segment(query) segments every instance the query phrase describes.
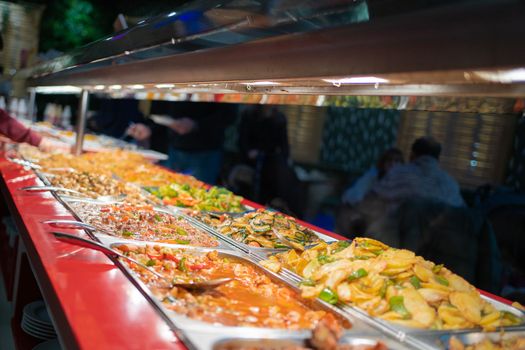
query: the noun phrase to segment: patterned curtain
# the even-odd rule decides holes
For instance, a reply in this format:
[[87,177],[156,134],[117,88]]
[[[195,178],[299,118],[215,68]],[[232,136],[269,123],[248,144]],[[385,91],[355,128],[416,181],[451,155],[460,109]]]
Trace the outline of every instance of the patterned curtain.
[[356,173],[362,172],[374,165],[381,154],[387,149],[395,145],[400,116],[400,112],[396,110],[343,108],[329,107],[323,133],[323,140],[321,148],[321,163],[343,170]]

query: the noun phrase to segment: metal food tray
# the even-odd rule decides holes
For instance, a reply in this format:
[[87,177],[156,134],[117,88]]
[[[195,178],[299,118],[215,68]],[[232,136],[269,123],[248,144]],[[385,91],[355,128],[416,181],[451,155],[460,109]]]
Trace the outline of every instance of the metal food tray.
[[486,339],[488,339],[494,342],[498,342],[502,340],[506,340],[518,337],[525,340],[525,330],[518,331],[492,332],[473,332],[458,334],[450,334],[442,335],[436,339],[434,339],[435,344],[442,349],[449,349],[449,344],[450,338],[455,337],[459,340],[466,346],[474,345]]
[[[127,239],[123,237],[115,237],[96,230],[84,229],[85,231],[89,233],[91,237],[95,237],[99,241],[105,244],[109,244],[115,241],[126,241],[130,243],[135,243],[143,242],[151,244],[161,244],[161,242],[146,240],[141,240]],[[76,202],[83,202],[102,206],[107,204],[87,198],[76,198],[65,196],[57,195],[61,200],[63,204],[74,216],[78,221],[85,222],[81,214],[76,211],[70,204]],[[210,233],[197,226],[179,213],[175,213],[168,210],[164,210],[164,208],[159,208],[158,210],[163,213],[177,217],[179,217],[195,228],[212,237],[218,242],[217,246],[210,248],[219,249],[232,249],[225,241],[218,239],[214,236],[208,234]],[[187,245],[181,245],[171,244],[183,247]]]
[[[285,252],[292,248],[266,248],[256,247],[250,246],[244,243],[237,241],[232,238],[227,236],[220,233],[214,228],[204,223],[196,218],[189,215],[183,211],[178,211],[195,225],[215,236],[220,238],[227,242],[231,245],[244,252],[255,255],[259,257],[264,259],[273,254]],[[311,230],[322,240],[328,243],[336,242],[337,240],[314,230],[309,228]]]
[[[229,350],[242,349],[244,345],[244,349],[256,346],[260,349],[285,350],[295,346],[307,347],[308,343],[307,338],[289,338],[283,337],[259,339],[248,336],[246,337],[239,335],[234,338],[225,337],[212,344],[209,344],[209,348],[216,350]],[[392,350],[409,349],[406,345],[377,335],[347,335],[340,340],[339,344],[344,345],[350,345],[358,347],[370,346],[373,350],[380,343],[384,344],[388,349]],[[190,334],[188,338],[193,338],[194,334]]]
[[[276,329],[257,327],[241,327],[212,324],[190,318],[168,309],[153,294],[144,282],[125,264],[119,261],[118,264],[139,289],[163,316],[175,333],[182,338],[186,345],[191,349],[214,349],[216,345],[223,341],[241,338],[254,340],[267,339],[294,339],[299,342],[310,337],[312,331],[306,330],[296,330]],[[342,310],[315,298],[310,304],[316,308],[325,310],[351,322],[352,328],[344,333],[346,339],[358,338],[379,339],[386,339],[382,334],[359,319],[353,317]],[[168,247],[179,248],[194,254],[204,254],[211,251],[219,251],[219,256],[237,260],[250,265],[271,278],[275,282],[286,286],[299,293],[299,289],[292,283],[265,269],[250,259],[249,255],[241,252],[209,248],[181,246],[166,244],[159,244]],[[391,337],[387,341],[393,345],[392,349],[404,349],[419,348]],[[114,241],[110,246],[114,248],[121,244],[130,244],[130,241]],[[152,244],[149,242],[137,242],[136,245],[141,246]]]
[[[426,334],[433,336],[446,334],[449,335],[475,332],[479,332],[482,328],[477,328],[450,330],[436,330],[412,328],[401,326],[391,322],[370,316],[369,316],[367,312],[357,307],[342,303],[337,305],[355,317],[360,317],[364,319],[369,319],[374,327],[388,333],[395,333],[399,337],[403,337],[403,335],[409,335],[419,339],[425,339]],[[481,294],[481,298],[492,304],[497,310],[509,312],[522,319],[525,320],[525,312],[517,308],[499,301],[488,296]],[[285,268],[283,268],[278,274],[285,278],[293,283],[297,284],[302,281],[302,278],[294,272]],[[525,330],[525,322],[516,326],[510,326],[500,327],[505,331]],[[265,259],[259,257],[254,259],[261,261]]]

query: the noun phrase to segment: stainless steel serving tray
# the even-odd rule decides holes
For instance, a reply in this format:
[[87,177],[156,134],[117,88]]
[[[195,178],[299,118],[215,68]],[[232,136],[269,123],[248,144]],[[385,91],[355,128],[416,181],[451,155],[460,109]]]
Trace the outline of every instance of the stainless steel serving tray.
[[[236,241],[232,238],[220,233],[213,227],[208,225],[194,217],[182,211],[179,212],[185,216],[188,220],[193,222],[195,226],[198,226],[217,237],[219,237],[227,242],[231,245],[244,252],[255,255],[261,258],[266,258],[272,254],[286,252],[292,248],[263,248],[250,246],[244,243]],[[328,243],[331,243],[337,241],[333,238],[328,236],[311,229],[320,239]]]
[[[182,333],[183,338],[191,343],[184,343],[192,349],[212,349],[215,343],[228,339],[244,338],[257,339],[304,339],[310,337],[311,332],[307,330],[293,331],[293,330],[250,327],[233,327],[207,323],[184,316],[166,308],[163,303],[156,298],[147,286],[125,263],[117,262],[133,282],[149,300],[162,314],[172,329],[178,334]],[[237,260],[250,265],[271,278],[275,282],[286,286],[299,293],[299,289],[292,283],[265,269],[250,259],[250,256],[242,252],[220,249],[184,246],[168,244],[157,244],[163,246],[181,249],[193,254],[204,254],[211,251],[219,251],[219,256]],[[345,337],[361,338],[366,335],[376,339],[384,339],[383,335],[366,323],[321,300],[311,300],[311,306],[331,312],[352,323],[352,329],[345,331]],[[411,348],[408,344],[404,344],[392,337],[388,340],[397,346],[393,349],[402,349]],[[122,244],[130,245],[129,241],[115,240],[109,245],[114,248]],[[151,245],[151,242],[134,242],[139,246]]]
[[442,335],[438,338],[433,341],[442,349],[449,349],[449,344],[450,338],[455,337],[459,340],[466,346],[473,345],[482,341],[488,339],[494,342],[511,339],[517,337],[525,339],[525,330],[519,331],[492,332],[473,332],[458,334],[450,334]]
[[[82,213],[79,213],[75,208],[70,205],[72,203],[88,203],[101,206],[111,204],[87,198],[77,198],[60,196],[65,205],[74,215],[79,221],[85,222]],[[113,243],[115,240],[120,241],[135,242],[133,243],[146,242],[150,244],[160,244],[160,242],[144,240],[146,241],[129,239],[122,237],[115,237],[96,230],[84,229],[85,231],[89,232],[90,236],[95,237],[101,242],[105,244]],[[177,213],[161,208],[155,208],[157,211],[180,218],[196,229],[212,237],[218,242],[217,246],[212,248],[221,249],[231,249],[229,245],[225,241],[218,239],[214,235],[210,235],[208,232],[197,226],[191,221],[187,220],[187,218]]]
[[[399,338],[405,335],[410,335],[417,339],[425,339],[425,335],[434,335],[432,336],[447,334],[461,334],[467,332],[477,332],[481,331],[481,328],[477,328],[450,330],[433,330],[413,328],[401,326],[391,322],[370,316],[363,310],[357,307],[346,304],[340,303],[337,305],[355,317],[359,317],[366,321],[368,319],[374,327],[388,333],[397,333]],[[481,298],[492,304],[497,310],[509,312],[522,319],[525,320],[525,312],[512,306],[501,302],[488,296],[481,294]],[[285,268],[283,268],[278,274],[289,281],[297,285],[298,283],[302,281],[302,278],[294,272]],[[514,326],[508,326],[500,328],[506,331],[510,331],[525,330],[525,322],[520,325]],[[260,261],[265,259],[256,257],[253,259]]]
[[[262,349],[284,350],[291,346],[297,346],[308,347],[308,340],[304,338],[277,338],[255,339],[251,337],[244,337],[241,335],[234,338],[230,338],[224,337],[224,339],[218,341],[213,344],[210,344],[210,348],[214,350],[232,350],[244,348],[251,346],[256,346]],[[398,342],[394,342],[389,339],[379,336],[361,335],[363,336],[351,335],[342,338],[339,343],[340,345],[365,346],[370,346],[372,349],[380,343],[384,344],[389,350],[407,349],[408,347],[404,344]],[[189,337],[192,338],[193,334]]]

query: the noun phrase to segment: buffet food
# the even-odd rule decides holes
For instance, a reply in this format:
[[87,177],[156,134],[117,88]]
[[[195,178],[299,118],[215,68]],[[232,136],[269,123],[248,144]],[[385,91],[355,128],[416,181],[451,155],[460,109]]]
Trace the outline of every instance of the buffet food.
[[482,299],[478,291],[462,278],[441,265],[428,261],[408,250],[392,248],[376,240],[364,238],[356,238],[352,243],[338,242],[328,245],[322,244],[299,255],[294,250],[273,256],[261,264],[275,271],[285,267],[301,275],[304,279],[301,283],[302,296],[306,298],[318,297],[330,303],[344,302],[365,310],[371,315],[403,326],[430,329],[457,329],[479,327],[490,330],[500,327],[520,324],[524,321],[510,312],[496,310],[493,305]]
[[153,206],[145,204],[123,204],[103,205],[77,202],[69,203],[83,221],[105,232],[109,232],[116,236],[123,238],[137,240],[143,240],[167,243],[209,247],[214,247],[219,245],[217,240],[203,231],[196,228],[183,218],[175,216],[155,210]]
[[237,196],[232,192],[224,188],[214,186],[209,188],[197,187],[193,187],[188,184],[173,183],[168,185],[152,188],[147,188],[147,190],[162,200],[165,205],[170,205],[202,211],[225,212],[234,212],[234,213],[246,211],[246,209],[241,203],[243,199],[241,196]]
[[452,335],[449,342],[449,350],[521,350],[525,349],[525,337],[521,336],[509,337],[495,341],[491,340],[490,338],[486,337],[482,340],[471,344],[466,344],[458,338]]
[[74,190],[94,199],[101,196],[124,196],[131,192],[137,194],[138,190],[135,190],[125,184],[103,174],[98,175],[86,172],[66,171],[62,171],[58,172],[54,172],[53,176],[49,176],[49,180],[53,186]]
[[233,280],[212,290],[202,291],[188,290],[184,288],[167,286],[155,276],[134,264],[127,264],[152,291],[165,307],[178,313],[203,322],[228,326],[239,326],[277,328],[296,330],[314,328],[323,318],[330,322],[340,322],[332,313],[313,307],[308,301],[303,299],[292,289],[274,281],[255,267],[232,255],[223,256],[216,251],[206,253],[192,252],[185,249],[175,249],[158,246],[140,246],[127,244],[115,247],[122,253],[148,265],[168,278],[178,282],[195,282],[220,278],[233,278]]
[[[303,247],[321,242],[318,236],[311,230],[299,224],[292,218],[284,215],[280,213],[267,210],[259,209],[259,210],[247,213],[238,217],[233,217],[228,215],[224,215],[219,223],[215,221],[207,221],[208,224],[212,224],[218,232],[231,238],[237,241],[254,247],[271,248],[289,248],[290,244]],[[281,240],[278,235],[286,239],[286,243]]]

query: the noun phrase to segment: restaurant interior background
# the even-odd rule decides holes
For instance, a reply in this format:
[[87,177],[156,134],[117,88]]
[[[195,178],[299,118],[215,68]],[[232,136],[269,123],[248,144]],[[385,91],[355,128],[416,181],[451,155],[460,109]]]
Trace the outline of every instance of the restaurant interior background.
[[[405,96],[258,95],[201,93],[192,95],[182,94],[177,98],[199,102],[235,103],[241,106],[261,103],[277,106],[287,119],[291,156],[296,173],[307,196],[307,205],[302,218],[328,230],[334,230],[342,193],[357,178],[374,165],[381,154],[390,147],[398,147],[408,156],[413,140],[421,136],[432,136],[441,142],[443,149],[440,162],[443,168],[459,182],[466,204],[489,220],[498,242],[505,268],[506,288],[499,294],[523,302],[525,298],[525,261],[520,250],[525,246],[525,98],[503,97]],[[18,70],[82,46],[121,29],[122,23],[118,16],[122,13],[127,25],[135,24],[144,18],[160,14],[184,2],[150,1],[57,0],[53,1],[0,1],[0,25],[4,42],[4,50],[0,55],[4,81],[9,81],[12,97],[25,98],[26,92],[23,81],[11,81]],[[225,151],[226,155],[220,183],[228,187],[228,174],[238,158],[238,120],[226,130]],[[43,95],[36,96],[37,116],[42,121],[44,110],[49,103],[70,107],[74,116],[77,112],[78,94]],[[159,95],[151,94],[139,102],[139,109],[146,115],[150,114],[152,102]],[[90,109],[97,109],[99,97],[95,96],[91,101]],[[167,152],[161,145],[157,150]]]

